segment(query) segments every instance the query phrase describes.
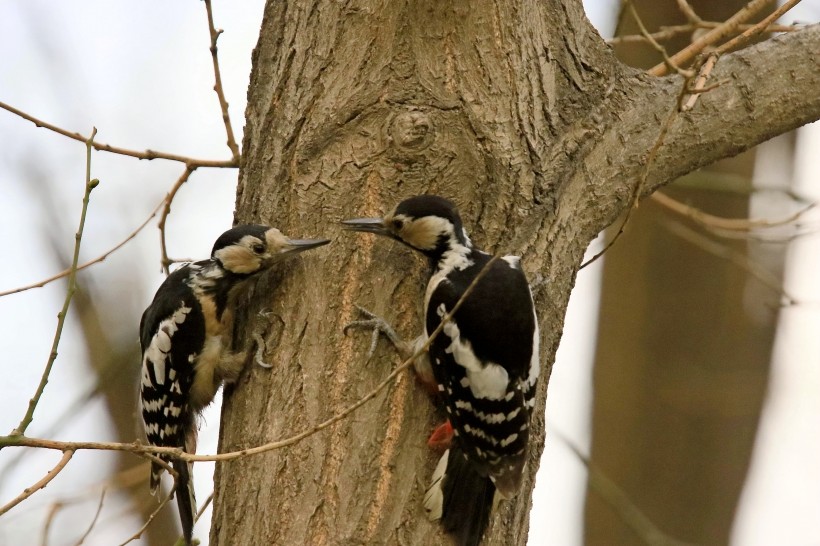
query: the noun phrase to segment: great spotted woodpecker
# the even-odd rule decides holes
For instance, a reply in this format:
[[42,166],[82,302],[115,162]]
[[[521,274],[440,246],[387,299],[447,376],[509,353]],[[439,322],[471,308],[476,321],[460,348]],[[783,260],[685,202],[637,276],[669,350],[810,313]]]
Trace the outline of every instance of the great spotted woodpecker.
[[[290,240],[277,229],[260,225],[241,225],[225,232],[215,242],[210,259],[187,264],[174,271],[159,288],[152,302],[142,315],[140,326],[140,339],[142,351],[141,412],[148,442],[154,446],[179,447],[190,453],[195,453],[197,436],[196,415],[212,401],[221,384],[233,382],[238,378],[245,360],[244,354],[229,352],[224,336],[230,335],[233,313],[228,304],[230,291],[242,282],[267,269],[284,257],[329,243],[324,239]],[[178,474],[176,494],[185,542],[190,545],[196,508],[190,463],[161,457],[172,464]],[[163,468],[158,463],[151,463],[150,486],[153,495],[158,489]]]
[[[431,371],[449,419],[443,428],[452,427],[452,441],[439,462],[423,501],[431,519],[440,519],[444,528],[459,544],[478,545],[487,526],[497,491],[504,498],[511,498],[519,489],[528,452],[529,425],[540,368],[538,324],[530,289],[517,256],[507,256],[493,262],[429,349]],[[390,237],[424,254],[430,261],[432,272],[424,298],[425,329],[420,341],[425,342],[447,313],[451,311],[474,279],[491,260],[490,255],[473,247],[454,204],[443,198],[431,195],[421,195],[404,200],[383,218],[365,218],[342,221],[348,229]]]

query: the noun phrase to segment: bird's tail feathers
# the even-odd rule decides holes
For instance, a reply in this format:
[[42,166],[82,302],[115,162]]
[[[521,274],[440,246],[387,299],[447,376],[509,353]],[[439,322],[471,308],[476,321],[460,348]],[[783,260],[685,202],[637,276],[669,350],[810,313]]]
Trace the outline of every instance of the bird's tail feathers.
[[175,460],[172,464],[178,475],[177,482],[177,488],[175,494],[177,502],[183,534],[186,545],[191,545],[192,535],[197,506],[196,502],[194,487],[192,479],[192,465],[190,462]]
[[425,495],[424,505],[430,520],[440,520],[445,531],[452,535],[459,546],[477,546],[480,542],[494,505],[495,487],[490,477],[481,476],[467,460],[462,452],[457,446],[453,446],[443,454],[434,472],[432,482]]
[[156,496],[158,490],[160,486],[162,473],[164,472],[164,468],[158,463],[152,462],[151,466],[149,482],[151,495]]

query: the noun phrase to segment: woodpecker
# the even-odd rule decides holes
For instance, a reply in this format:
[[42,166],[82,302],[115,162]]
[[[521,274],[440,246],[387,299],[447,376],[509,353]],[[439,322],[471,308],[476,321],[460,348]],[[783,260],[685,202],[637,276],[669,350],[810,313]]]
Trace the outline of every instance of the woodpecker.
[[431,374],[449,419],[431,436],[431,442],[441,440],[442,433],[451,432],[450,446],[440,459],[424,499],[424,505],[431,520],[440,520],[443,527],[460,545],[479,545],[497,495],[501,498],[511,498],[519,489],[528,452],[529,425],[540,368],[538,324],[530,288],[517,256],[506,256],[491,263],[491,256],[473,246],[463,227],[459,213],[453,203],[439,196],[421,195],[405,199],[383,218],[362,218],[342,221],[347,229],[387,236],[425,255],[429,260],[432,270],[424,298],[424,331],[415,346],[424,343],[458,301],[484,267],[490,267],[429,347],[429,371],[419,370],[421,377]]
[[[210,259],[186,264],[172,273],[159,288],[152,302],[142,315],[140,326],[140,340],[142,352],[141,397],[141,412],[147,439],[150,445],[181,448],[190,453],[195,453],[197,436],[196,417],[213,399],[221,384],[235,382],[245,361],[244,354],[229,352],[225,337],[230,336],[233,312],[228,307],[230,291],[244,281],[268,269],[284,257],[326,244],[326,239],[289,239],[276,228],[259,225],[241,225],[226,231],[215,242]],[[190,463],[161,456],[164,461],[171,462],[178,475],[176,495],[185,542],[190,545],[196,508]],[[163,469],[161,465],[152,462],[150,478],[151,493],[156,494]]]

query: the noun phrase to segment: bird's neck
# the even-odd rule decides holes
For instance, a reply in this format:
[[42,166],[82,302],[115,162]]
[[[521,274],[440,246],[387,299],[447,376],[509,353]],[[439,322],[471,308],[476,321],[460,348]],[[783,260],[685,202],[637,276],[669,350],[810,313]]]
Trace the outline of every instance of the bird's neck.
[[466,244],[453,238],[447,240],[447,244],[442,246],[442,251],[435,256],[431,256],[431,264],[434,270],[438,271],[458,269],[463,269],[472,263],[471,256],[474,250],[468,240]]

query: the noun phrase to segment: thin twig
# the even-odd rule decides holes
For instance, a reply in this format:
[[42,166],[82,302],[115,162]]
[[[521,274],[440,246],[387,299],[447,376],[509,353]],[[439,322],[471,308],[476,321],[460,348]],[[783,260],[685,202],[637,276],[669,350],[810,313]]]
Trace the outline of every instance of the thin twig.
[[22,435],[33,419],[33,414],[47,383],[52,368],[57,356],[57,351],[66,317],[74,294],[76,290],[76,275],[82,238],[91,192],[100,182],[96,179],[91,179],[91,154],[93,147],[93,140],[97,131],[95,126],[90,136],[86,141],[86,175],[85,190],[78,230],[75,235],[74,253],[68,277],[68,285],[64,302],[62,309],[58,315],[58,322],[48,360],[35,394],[30,400],[26,413],[18,426],[12,431],[11,435]]
[[[83,270],[95,264],[103,261],[110,255],[121,248],[138,235],[141,231],[157,214],[160,208],[166,202],[165,196],[162,201],[154,208],[146,220],[141,224],[124,239],[101,255],[77,267],[77,271]],[[24,286],[2,292],[0,292],[0,297],[22,292],[32,289],[42,287],[54,281],[69,275],[71,271],[70,267],[61,272],[44,280]]]
[[794,305],[801,302],[784,289],[781,280],[769,271],[750,260],[747,256],[725,245],[711,239],[678,221],[669,221],[666,225],[668,230],[682,239],[720,258],[725,259],[746,271],[785,300],[785,305]]
[[692,89],[688,90],[690,96],[687,102],[681,107],[681,111],[687,111],[693,108],[700,95],[705,89],[705,84],[718,59],[718,55],[713,52],[708,57],[701,67]]
[[[0,447],[10,446],[55,449],[128,451],[143,456],[148,456],[162,464],[163,462],[155,456],[162,454],[174,459],[196,462],[205,461],[226,461],[267,452],[292,445],[340,421],[375,397],[403,371],[410,367],[421,354],[426,351],[443,329],[445,324],[449,322],[478,283],[489,270],[498,257],[494,255],[473,280],[451,311],[444,316],[436,329],[431,333],[426,342],[411,356],[395,369],[379,384],[362,398],[339,413],[307,430],[285,439],[272,442],[248,449],[212,455],[198,455],[188,453],[179,448],[153,446],[140,443],[90,442],[66,442],[18,436],[0,436]],[[166,463],[166,469],[170,468]]]
[[65,507],[65,503],[59,501],[52,504],[47,514],[44,524],[41,539],[41,546],[48,546],[48,539],[52,523],[60,510]]
[[777,220],[757,219],[726,218],[710,214],[680,202],[661,192],[656,192],[651,195],[652,199],[665,208],[685,217],[689,218],[707,228],[730,231],[750,231],[754,229],[777,227],[793,223],[816,206],[814,202],[810,204],[791,215]]
[[[661,26],[659,30],[650,34],[653,39],[659,41],[671,39],[681,34],[691,33],[699,29],[711,29],[719,27],[722,23],[710,21],[702,21],[697,24],[691,24],[667,26]],[[613,37],[606,42],[611,45],[615,45],[625,43],[649,43],[648,37],[640,34]],[[803,25],[769,25],[768,31],[781,33],[788,32],[793,32],[801,29]],[[737,25],[737,30],[744,31],[752,28],[757,25],[745,24]]]
[[40,480],[31,486],[25,489],[22,493],[5,505],[0,508],[0,517],[4,514],[31,496],[39,490],[44,488],[64,469],[74,454],[74,450],[69,449],[64,451],[61,459],[54,468],[53,468]]
[[701,22],[702,20],[695,12],[693,8],[689,4],[686,0],[676,0],[678,7],[690,23],[696,24]]
[[642,35],[646,38],[653,48],[657,50],[661,54],[665,64],[676,72],[686,77],[690,77],[692,73],[680,67],[673,59],[669,57],[664,47],[654,40],[646,28],[638,14],[631,0],[626,0],[628,10],[636,22]]
[[177,485],[175,480],[174,486],[170,490],[168,495],[164,497],[157,508],[151,513],[143,524],[136,533],[119,545],[124,546],[135,540],[139,539],[150,524],[164,507],[166,506],[175,493]]
[[214,492],[212,491],[198,510],[194,520],[195,524],[199,520],[213,500],[214,496]]
[[[198,522],[198,521],[204,513],[213,500],[214,492],[212,491],[197,512],[194,519],[194,523]],[[174,544],[174,546],[186,546],[184,537],[180,536]]]
[[550,433],[555,436],[568,447],[587,469],[589,484],[614,511],[619,515],[621,520],[628,526],[642,539],[645,544],[652,546],[692,546],[692,544],[673,537],[664,532],[647,516],[639,509],[626,492],[622,489],[594,464],[563,434],[553,428]]
[[197,167],[190,164],[186,164],[186,168],[169,192],[164,201],[165,205],[158,223],[158,228],[160,232],[161,260],[161,266],[163,271],[166,275],[170,274],[169,265],[175,261],[170,259],[167,252],[166,233],[166,222],[171,210],[172,203],[177,193],[181,187],[190,177]]
[[[151,150],[139,151],[131,150],[100,143],[92,143],[95,150],[133,157],[146,160],[162,159],[190,164],[197,167],[228,168],[238,168],[238,162],[232,159],[226,161],[198,159],[184,156]],[[34,124],[38,127],[42,127],[77,141],[86,143],[86,138],[79,133],[71,132],[36,118],[22,111],[0,101],[0,107]]]
[[240,160],[240,153],[233,133],[232,126],[229,115],[228,104],[223,89],[217,51],[217,42],[219,35],[224,31],[215,29],[212,11],[211,0],[204,0],[208,21],[210,37],[210,50],[212,58],[215,77],[215,81],[214,90],[217,94],[227,135],[227,144],[231,152],[234,161],[237,165]]
[[608,44],[613,45],[638,42],[641,43],[651,43],[652,40],[668,40],[673,38],[680,34],[691,33],[698,29],[698,25],[692,24],[668,26],[661,27],[659,31],[647,35],[641,34],[618,36],[614,37],[607,41]]
[[[671,57],[670,62],[676,66],[682,66],[689,62],[702,52],[706,48],[711,46],[735,32],[739,25],[743,23],[770,4],[771,0],[752,0],[718,27],[708,32],[691,44]],[[665,60],[647,71],[650,75],[661,76],[667,74],[667,64]]]
[[658,151],[662,145],[668,131],[679,112],[682,107],[682,101],[690,82],[691,78],[687,78],[684,82],[681,90],[677,98],[675,106],[671,110],[664,123],[655,142],[648,155],[642,172],[637,182],[633,187],[630,203],[625,215],[624,219],[615,235],[604,247],[604,248],[580,266],[579,271],[593,263],[606,253],[622,235],[633,211],[637,206],[642,188],[643,188],[648,177],[650,167]]
[[769,25],[775,21],[799,3],[802,0],[789,0],[772,13],[757,24],[748,29],[728,42],[720,46],[717,50],[717,54],[722,54],[739,47],[744,44],[757,35],[769,29]]
[[102,490],[100,498],[97,509],[93,518],[88,528],[75,545],[76,546],[81,546],[89,535],[93,529],[97,522],[102,509],[105,497],[107,491],[105,487]]

